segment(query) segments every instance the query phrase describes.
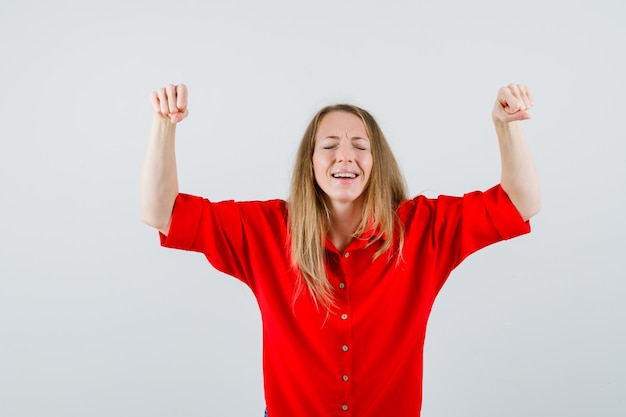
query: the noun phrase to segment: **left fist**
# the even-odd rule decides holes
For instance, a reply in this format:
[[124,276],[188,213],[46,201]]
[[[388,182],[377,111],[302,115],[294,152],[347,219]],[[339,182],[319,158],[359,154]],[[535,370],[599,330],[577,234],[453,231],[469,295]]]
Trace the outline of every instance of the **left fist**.
[[494,122],[508,123],[514,121],[526,120],[532,117],[527,111],[534,105],[534,101],[528,87],[515,84],[511,84],[506,87],[502,87],[498,92],[497,99],[493,109],[492,116]]

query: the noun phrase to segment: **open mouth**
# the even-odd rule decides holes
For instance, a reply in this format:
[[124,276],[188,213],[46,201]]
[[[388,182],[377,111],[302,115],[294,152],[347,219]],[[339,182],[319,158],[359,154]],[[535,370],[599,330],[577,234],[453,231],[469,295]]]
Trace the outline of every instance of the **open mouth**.
[[337,172],[339,173],[335,173],[331,174],[333,178],[340,179],[355,179],[358,175],[358,174],[350,172]]

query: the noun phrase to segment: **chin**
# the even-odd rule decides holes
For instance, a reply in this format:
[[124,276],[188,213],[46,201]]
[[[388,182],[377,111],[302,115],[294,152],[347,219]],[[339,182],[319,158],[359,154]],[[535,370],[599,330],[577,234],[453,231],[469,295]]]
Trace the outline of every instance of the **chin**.
[[333,203],[344,204],[348,204],[360,202],[362,199],[362,195],[350,196],[343,195],[339,196],[327,196],[328,200]]

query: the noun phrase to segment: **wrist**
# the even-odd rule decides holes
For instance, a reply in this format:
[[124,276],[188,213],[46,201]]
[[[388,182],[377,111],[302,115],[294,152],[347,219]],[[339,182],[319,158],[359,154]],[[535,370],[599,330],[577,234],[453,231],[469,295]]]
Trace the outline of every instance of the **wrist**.
[[176,130],[176,124],[171,122],[170,117],[164,117],[154,112],[152,122],[152,127],[151,129],[153,136],[161,137],[166,138],[174,137]]
[[495,127],[497,131],[511,131],[519,129],[521,129],[521,123],[518,121],[505,121],[498,119],[493,118],[493,122]]

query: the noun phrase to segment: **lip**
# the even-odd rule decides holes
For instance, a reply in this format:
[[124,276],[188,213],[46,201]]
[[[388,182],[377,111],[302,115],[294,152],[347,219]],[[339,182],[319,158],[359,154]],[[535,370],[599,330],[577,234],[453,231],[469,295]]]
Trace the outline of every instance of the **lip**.
[[[330,176],[334,179],[355,179],[360,176],[359,172],[358,172],[354,170],[343,169],[339,170],[331,171]],[[350,174],[354,175],[354,178],[341,178],[343,177],[335,178],[336,177],[334,176],[338,174]]]
[[[357,181],[360,175],[357,171],[344,169],[342,170],[338,170],[330,172],[330,178],[334,183],[345,186],[351,185]],[[348,177],[335,177],[336,174],[350,174],[354,175],[354,178]]]

